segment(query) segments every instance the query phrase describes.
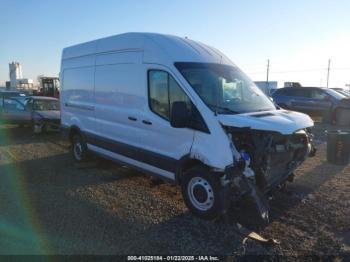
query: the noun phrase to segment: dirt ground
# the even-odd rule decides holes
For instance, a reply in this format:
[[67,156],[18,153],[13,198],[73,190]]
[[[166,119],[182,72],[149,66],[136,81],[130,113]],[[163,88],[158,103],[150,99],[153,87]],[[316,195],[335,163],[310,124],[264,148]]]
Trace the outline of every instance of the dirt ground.
[[271,210],[271,223],[259,233],[266,237],[271,237],[280,241],[281,245],[266,249],[259,244],[250,240],[242,245],[243,238],[237,232],[233,224],[203,221],[191,215],[184,205],[179,187],[167,184],[152,185],[149,178],[141,173],[96,157],[92,158],[91,162],[80,164],[74,162],[69,151],[69,145],[57,134],[34,136],[29,129],[12,126],[0,126],[0,254],[160,254],[187,255],[191,254],[232,255],[238,256],[259,254],[268,255],[283,255],[285,260],[293,260],[298,256],[319,256],[326,255],[341,259],[350,255],[350,166],[336,166],[326,163],[324,131],[328,126],[318,124],[315,129],[318,152],[316,157],[308,159],[297,171],[295,181],[287,185],[287,192],[278,192],[270,202]]

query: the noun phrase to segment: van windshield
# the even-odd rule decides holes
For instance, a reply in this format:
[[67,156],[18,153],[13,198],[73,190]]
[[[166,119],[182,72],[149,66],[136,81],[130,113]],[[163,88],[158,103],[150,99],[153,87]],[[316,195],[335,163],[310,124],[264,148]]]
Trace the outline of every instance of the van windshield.
[[270,100],[245,74],[237,68],[229,65],[202,63],[180,62],[182,63],[174,63],[176,67],[203,101],[210,109],[219,114],[235,114],[262,111],[274,110],[276,109],[274,105]]

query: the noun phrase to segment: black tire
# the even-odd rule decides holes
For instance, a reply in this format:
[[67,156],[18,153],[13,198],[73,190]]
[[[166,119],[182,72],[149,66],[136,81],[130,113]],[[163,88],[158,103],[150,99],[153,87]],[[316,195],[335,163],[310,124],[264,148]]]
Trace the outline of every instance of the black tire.
[[184,201],[189,210],[195,215],[203,219],[210,220],[217,218],[220,214],[220,193],[221,187],[219,177],[216,177],[210,173],[207,169],[201,166],[197,166],[189,169],[184,175],[181,184],[182,189],[182,193]]
[[72,143],[71,147],[72,153],[73,158],[78,162],[83,162],[87,160],[87,154],[88,152],[86,143],[83,139],[79,134],[75,134],[72,139]]

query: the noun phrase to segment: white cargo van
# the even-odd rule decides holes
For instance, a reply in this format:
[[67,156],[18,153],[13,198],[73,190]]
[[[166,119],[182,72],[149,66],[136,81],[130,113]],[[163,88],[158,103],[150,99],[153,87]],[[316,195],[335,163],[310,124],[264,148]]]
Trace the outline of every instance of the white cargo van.
[[88,151],[95,153],[150,174],[181,185],[184,200],[191,211],[202,218],[212,219],[227,211],[228,203],[249,194],[256,202],[257,209],[262,218],[267,219],[267,208],[264,198],[264,194],[292,179],[294,170],[314,151],[310,129],[314,122],[305,114],[279,109],[263,94],[245,74],[220,51],[204,44],[180,37],[150,33],[126,33],[65,48],[62,55],[61,74],[61,118],[62,128],[68,136],[72,144],[72,154],[77,161],[83,161]]

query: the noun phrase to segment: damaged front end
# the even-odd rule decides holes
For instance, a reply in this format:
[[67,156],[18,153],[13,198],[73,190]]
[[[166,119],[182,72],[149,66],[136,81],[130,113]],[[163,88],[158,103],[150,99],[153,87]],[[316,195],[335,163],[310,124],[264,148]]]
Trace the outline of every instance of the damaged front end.
[[33,121],[33,131],[36,135],[37,134],[44,132],[48,132],[52,131],[57,132],[60,130],[60,120],[58,119],[52,119],[38,118]]
[[264,221],[268,222],[268,211],[267,196],[270,192],[286,183],[286,181],[292,181],[294,176],[293,172],[307,157],[315,155],[316,150],[313,144],[313,136],[309,128],[299,130],[289,135],[282,135],[280,132],[256,130],[249,128],[240,128],[228,126],[223,126],[232,143],[231,146],[239,152],[241,157],[239,159],[235,159],[235,163],[231,166],[227,167],[222,181],[226,188],[225,192],[229,192],[230,200],[235,201],[244,196],[248,196],[253,200],[260,215]]

